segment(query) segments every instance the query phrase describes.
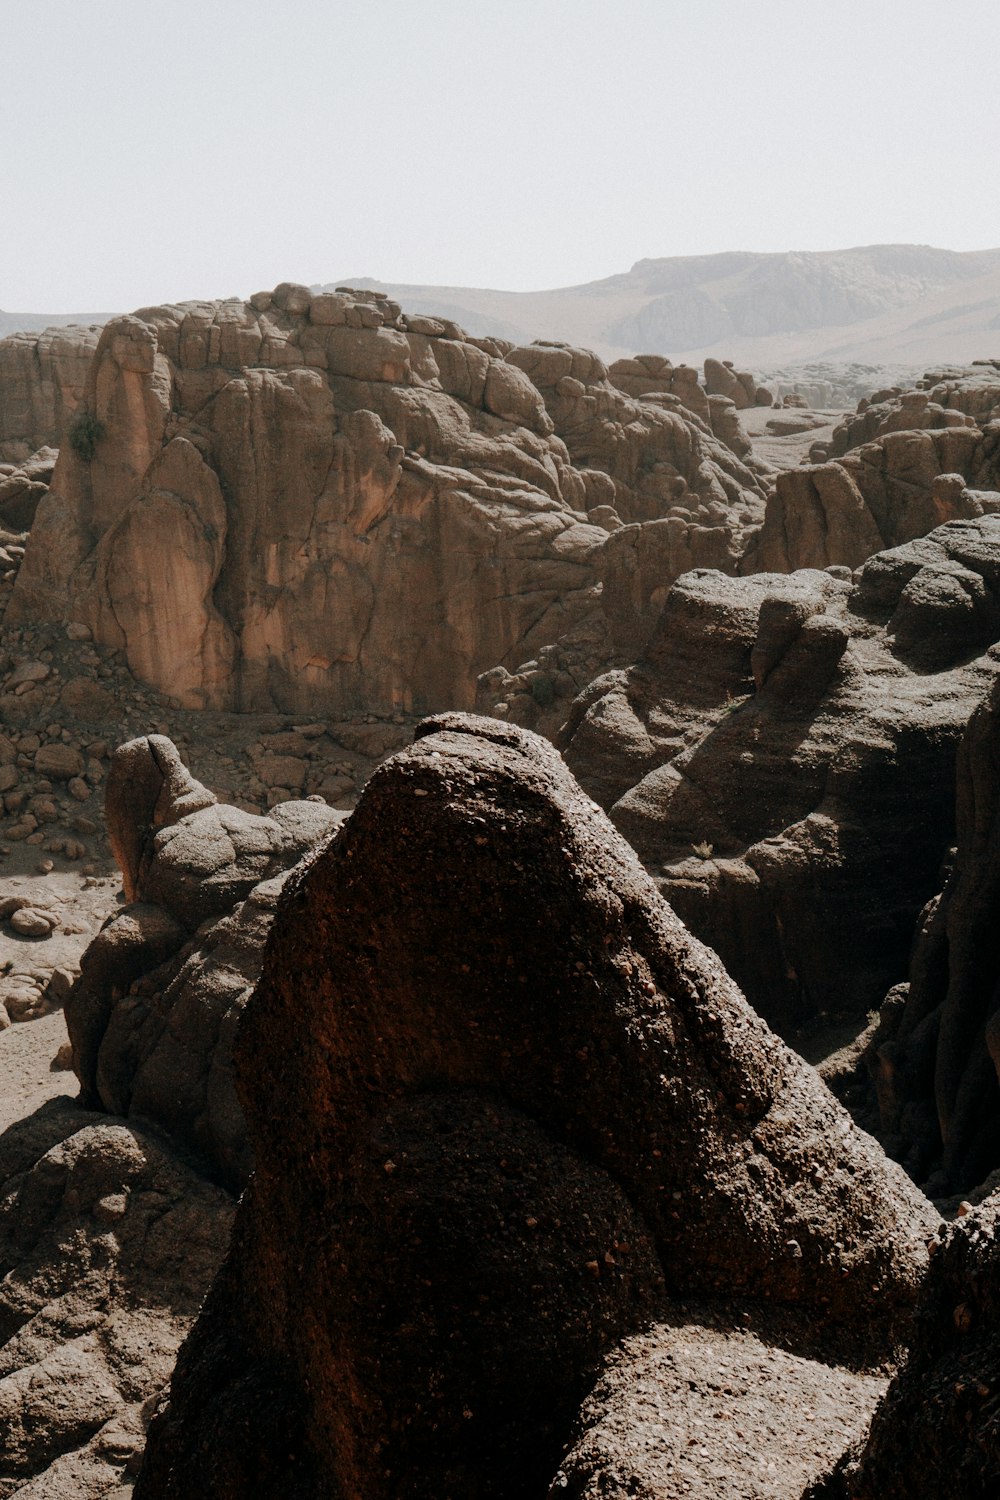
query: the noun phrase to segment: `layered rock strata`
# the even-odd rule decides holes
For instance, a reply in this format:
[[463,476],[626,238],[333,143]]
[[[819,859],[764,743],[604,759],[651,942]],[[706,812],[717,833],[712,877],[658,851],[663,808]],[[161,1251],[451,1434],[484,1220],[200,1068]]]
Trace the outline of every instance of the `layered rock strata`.
[[915,917],[938,886],[940,863],[952,839],[955,751],[965,723],[996,677],[1000,661],[990,645],[1000,637],[1000,516],[948,523],[922,539],[870,558],[853,580],[846,568],[734,579],[698,570],[675,582],[649,646],[632,668],[595,681],[576,701],[561,739],[569,766],[660,878],[664,892],[693,930],[718,952],[759,1011],[786,1033],[825,1015],[859,1019],[879,1005],[890,985],[904,978]]
[[135,1498],[236,1495],[488,1497],[544,1494],[601,1355],[677,1295],[699,1293],[734,1311],[739,1299],[803,1312],[816,1348],[884,1359],[908,1318],[935,1218],[909,1181],[852,1124],[815,1076],[751,1011],[714,956],[691,938],[598,809],[581,794],[551,745],[498,722],[453,715],[426,722],[415,745],[380,767],[340,836],[289,880],[281,899],[261,980],[239,1031],[236,1074],[258,1167],[241,1204],[229,1259],[177,1364],[169,1408],[155,1419]]

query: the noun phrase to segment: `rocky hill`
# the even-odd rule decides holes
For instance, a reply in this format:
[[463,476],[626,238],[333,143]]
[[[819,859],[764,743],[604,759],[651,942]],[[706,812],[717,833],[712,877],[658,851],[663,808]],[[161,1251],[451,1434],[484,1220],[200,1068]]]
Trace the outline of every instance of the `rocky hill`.
[[794,378],[793,366],[825,361],[840,369],[858,361],[879,369],[894,366],[914,377],[930,363],[970,360],[1000,348],[1000,249],[961,253],[916,245],[880,245],[825,252],[744,253],[640,260],[628,272],[578,286],[533,292],[394,284],[352,277],[351,284],[385,291],[418,312],[446,312],[476,332],[518,341],[541,336],[582,344],[611,359],[646,349],[695,364],[722,351],[741,365]]

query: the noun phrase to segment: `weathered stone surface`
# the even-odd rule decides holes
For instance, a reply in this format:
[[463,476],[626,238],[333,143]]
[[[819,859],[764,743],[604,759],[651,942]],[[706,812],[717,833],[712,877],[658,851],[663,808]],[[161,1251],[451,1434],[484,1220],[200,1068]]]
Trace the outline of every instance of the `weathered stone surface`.
[[974,518],[1000,509],[1000,422],[992,418],[1000,389],[993,369],[965,386],[969,414],[938,407],[923,390],[905,392],[884,403],[860,403],[859,412],[836,428],[830,452],[835,460],[781,472],[767,504],[763,527],[749,546],[740,570],[746,573],[835,565],[855,567],[876,551],[912,540],[953,519]]
[[170,1375],[177,1348],[225,1251],[232,1213],[232,1199],[176,1162],[150,1136],[119,1120],[99,1122],[61,1098],[0,1136],[0,1494],[98,1500],[135,1471],[151,1406]]
[[904,1175],[850,1121],[814,1075],[751,1011],[714,956],[691,938],[598,809],[583,797],[550,744],[506,725],[452,714],[423,724],[416,744],[376,770],[345,830],[287,884],[261,979],[238,1036],[238,1085],[258,1165],[241,1207],[229,1260],[177,1365],[169,1408],[155,1420],[135,1500],[252,1491],[261,1497],[337,1495],[494,1497],[544,1492],[601,1351],[647,1320],[664,1289],[801,1308],[818,1340],[864,1339],[876,1359],[906,1322],[935,1217]]
[[996,1391],[1000,1385],[1000,1253],[998,1249],[1000,1199],[995,1193],[980,1207],[942,1231],[922,1295],[908,1359],[874,1417],[868,1438],[859,1455],[848,1454],[837,1480],[817,1490],[810,1500],[978,1500],[990,1500],[1000,1489],[1000,1453],[995,1412]]
[[50,328],[40,334],[19,333],[0,340],[0,457],[19,462],[46,445],[58,446],[81,397],[91,359],[98,344],[99,331],[94,327]]
[[664,892],[696,933],[715,948],[757,1008],[786,1033],[825,1014],[860,1020],[905,973],[915,918],[938,885],[940,863],[952,838],[955,749],[967,719],[995,678],[1000,660],[989,648],[1000,636],[994,581],[1000,574],[1000,517],[946,524],[925,538],[869,559],[854,584],[836,570],[732,579],[704,571],[687,574],[670,591],[658,629],[634,668],[593,683],[575,703],[562,740],[569,765],[662,881]]
[[1000,876],[1000,689],[996,684],[971,719],[959,747],[957,775],[957,848],[943,889],[926,908],[917,929],[908,982],[892,991],[869,1047],[869,1062],[878,1095],[882,1134],[888,1150],[937,1195],[970,1190],[1000,1166],[1000,1050],[996,1007],[1000,969],[996,937]]
[[107,923],[82,956],[80,977],[66,999],[66,1018],[84,1103],[154,1125],[197,1154],[211,1172],[235,1189],[241,1188],[251,1167],[245,1132],[231,1077],[232,1044],[240,1014],[254,985],[284,872],[344,820],[321,803],[288,801],[264,818],[221,803],[187,772],[174,745],[163,736],[148,736],[120,747],[113,756],[106,789],[106,813],[112,846],[121,868],[127,904]]
[[132,672],[187,707],[332,713],[472,705],[477,674],[500,663],[512,668],[594,611],[599,570],[594,555],[608,528],[588,521],[587,507],[614,503],[625,522],[676,515],[683,527],[704,532],[692,551],[732,569],[764,503],[761,482],[674,396],[670,409],[617,392],[594,355],[544,346],[508,351],[442,322],[443,335],[410,329],[393,303],[366,292],[308,295],[287,290],[252,301],[151,308],[107,324],[94,357],[81,408],[101,429],[90,455],[64,445],[14,586],[8,619],[20,623],[61,617],[91,630],[95,641],[124,651]]

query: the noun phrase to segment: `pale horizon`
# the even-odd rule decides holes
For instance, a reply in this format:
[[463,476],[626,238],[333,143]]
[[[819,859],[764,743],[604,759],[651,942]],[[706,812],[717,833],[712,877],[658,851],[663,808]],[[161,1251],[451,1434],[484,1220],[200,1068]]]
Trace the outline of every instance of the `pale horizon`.
[[0,307],[9,312],[65,314],[118,311],[159,302],[243,296],[286,279],[312,284],[353,276],[404,284],[538,291],[575,286],[623,273],[639,260],[742,252],[827,251],[880,244],[920,244],[961,252],[1000,247],[1000,222],[990,199],[995,141],[968,102],[990,99],[1000,13],[954,0],[943,30],[940,7],[929,0],[888,0],[876,8],[850,0],[819,10],[788,0],[703,0],[694,12],[678,0],[513,0],[488,8],[459,0],[302,0],[279,15],[258,0],[179,1],[163,12],[113,0],[91,8],[61,0],[10,0],[5,7],[5,202],[9,211],[0,252]]

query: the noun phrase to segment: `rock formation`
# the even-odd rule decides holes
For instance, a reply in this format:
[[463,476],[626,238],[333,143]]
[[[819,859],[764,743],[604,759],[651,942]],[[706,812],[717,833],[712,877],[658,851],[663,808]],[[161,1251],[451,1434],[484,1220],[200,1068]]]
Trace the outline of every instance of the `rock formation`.
[[251,1167],[242,1115],[232,1089],[231,1054],[237,1023],[256,980],[275,905],[286,871],[344,819],[319,802],[285,801],[264,818],[224,804],[188,774],[170,740],[154,735],[122,745],[113,757],[107,783],[106,810],[112,846],[122,872],[126,904],[108,922],[81,958],[81,975],[66,1000],[66,1017],[83,1104],[157,1126],[199,1157],[212,1173],[234,1189],[241,1188]]
[[941,1231],[920,1303],[908,1359],[878,1409],[860,1453],[848,1453],[836,1478],[812,1490],[807,1500],[989,1500],[1000,1491],[1000,1451],[996,1415],[997,1392],[1000,1387],[998,1336],[1000,1329],[1000,1199],[995,1193],[985,1204]]
[[966,721],[995,678],[1000,659],[989,647],[1000,638],[1000,611],[993,585],[1000,568],[1000,516],[941,526],[927,537],[868,559],[853,583],[845,568],[733,579],[697,570],[673,584],[654,636],[633,668],[598,680],[578,698],[562,735],[567,763],[651,868],[660,872],[663,891],[695,933],[717,950],[756,1008],[784,1033],[825,1014],[862,1018],[904,974],[916,915],[937,887],[940,864],[952,838],[955,750]]
[[[79,417],[81,441],[63,448],[49,494],[40,509],[10,608],[11,621],[69,618],[89,626],[96,640],[124,650],[133,673],[191,707],[329,712],[472,704],[479,672],[523,660],[595,609],[595,556],[611,525],[677,514],[679,531],[712,531],[712,562],[733,565],[764,498],[760,481],[699,423],[615,391],[597,357],[547,345],[515,350],[491,340],[471,340],[446,321],[405,316],[383,295],[344,292],[316,295],[288,284],[243,302],[152,308],[107,324],[91,366]],[[687,566],[690,552],[678,540],[675,568]]]
[[838,565],[857,568],[873,552],[905,543],[952,519],[974,517],[1000,509],[1000,421],[1000,376],[990,367],[947,382],[928,375],[921,384],[931,387],[889,396],[885,401],[860,401],[858,412],[836,427],[830,447],[832,460],[788,470],[778,475],[759,536],[752,540],[740,568],[745,573]]
[[98,329],[81,327],[53,328],[38,334],[16,334],[0,340],[0,459],[20,464],[45,445],[58,446],[81,397],[92,357],[98,342]]
[[806,1319],[813,1348],[882,1360],[906,1325],[935,1218],[913,1186],[850,1121],[807,1066],[766,1030],[711,953],[690,937],[603,816],[580,792],[547,742],[494,721],[450,715],[423,724],[416,744],[378,769],[344,830],[285,885],[258,990],[245,1012],[237,1045],[237,1082],[258,1165],[239,1211],[230,1257],[177,1364],[169,1407],[154,1421],[135,1500],[198,1495],[459,1498],[544,1494],[603,1351],[685,1295],[703,1295],[736,1321],[740,1304]]
[[149,1135],[118,1119],[101,1120],[58,1098],[0,1136],[0,1495],[81,1500],[128,1494],[116,1484],[136,1469],[151,1408],[169,1377],[179,1345],[225,1252],[233,1208],[229,1195],[201,1180]]
[[927,1189],[938,1194],[972,1189],[1000,1166],[1000,1045],[998,1039],[1000,996],[1000,942],[996,927],[1000,894],[1000,689],[996,684],[971,719],[958,751],[957,848],[944,888],[927,907],[917,928],[908,984],[896,986],[885,1005],[868,1053],[881,1107],[881,1128],[887,1147],[919,1181],[931,1178]]

